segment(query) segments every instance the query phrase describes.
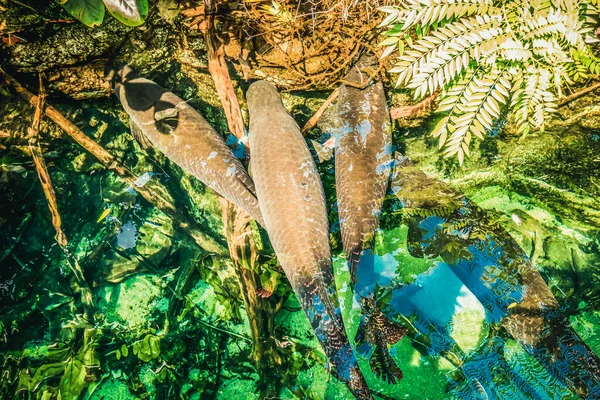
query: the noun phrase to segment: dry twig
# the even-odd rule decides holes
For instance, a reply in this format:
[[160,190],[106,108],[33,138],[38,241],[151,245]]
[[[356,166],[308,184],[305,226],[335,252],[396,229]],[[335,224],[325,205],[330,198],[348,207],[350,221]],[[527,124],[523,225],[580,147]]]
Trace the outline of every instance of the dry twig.
[[439,93],[436,92],[431,95],[425,99],[415,105],[409,106],[394,107],[390,109],[390,114],[392,119],[397,119],[405,117],[409,117],[431,107],[432,103],[437,97]]
[[318,122],[322,115],[338,96],[340,91],[339,87],[333,91],[321,106],[316,112],[306,123],[302,129],[302,133],[305,134],[313,128]]
[[[88,137],[84,133],[52,106],[43,106],[44,113],[68,134],[74,140],[95,157],[107,168],[116,173],[147,201],[172,218],[175,226],[181,229],[187,234],[202,248],[207,252],[222,255],[227,254],[227,250],[213,238],[205,233],[185,215],[175,207],[172,201],[163,194],[168,192],[163,188],[154,190],[149,184],[141,186],[136,183],[138,177],[134,174],[97,143]],[[12,87],[19,95],[33,106],[37,105],[38,97],[32,94],[13,78],[0,69],[0,75],[3,75],[6,85]]]
[[45,93],[43,89],[42,79],[40,75],[40,93],[37,99],[32,125],[28,129],[28,146],[34,162],[38,176],[44,192],[52,218],[52,224],[56,232],[56,241],[65,250],[68,244],[66,236],[63,231],[61,225],[61,217],[59,213],[56,199],[56,195],[50,178],[43,154],[38,142],[40,122],[45,98]]
[[600,82],[593,84],[593,85],[583,89],[570,95],[566,97],[561,99],[559,102],[559,107],[564,105],[595,90],[600,87]]

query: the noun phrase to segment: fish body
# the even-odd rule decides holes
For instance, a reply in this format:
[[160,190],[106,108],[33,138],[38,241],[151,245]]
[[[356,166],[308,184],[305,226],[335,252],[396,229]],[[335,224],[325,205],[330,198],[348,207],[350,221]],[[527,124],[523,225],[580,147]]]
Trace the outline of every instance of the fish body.
[[254,218],[259,224],[263,224],[253,182],[241,163],[233,154],[223,139],[207,121],[195,110],[180,98],[152,81],[139,76],[126,64],[114,72],[112,79],[113,89],[129,116],[133,134],[145,145],[151,145],[160,151],[168,158],[225,198],[240,207]]
[[383,83],[371,78],[378,65],[377,59],[371,55],[360,59],[347,74],[341,87],[335,108],[320,125],[322,129],[330,133],[334,140],[336,194],[342,241],[350,272],[352,289],[358,289],[357,295],[363,314],[356,340],[359,346],[370,359],[371,368],[378,376],[391,383],[402,378],[402,373],[388,352],[387,345],[396,343],[404,334],[405,330],[389,321],[374,304],[372,291],[364,289],[359,277],[374,274],[366,258],[373,255],[374,239],[391,171],[392,151],[391,123]]
[[377,60],[373,58],[362,58],[351,70],[344,80],[357,86],[367,84],[363,89],[342,84],[337,103],[337,128],[331,131],[335,139],[335,175],[338,209],[343,246],[350,265],[352,282],[356,283],[356,271],[362,250],[373,248],[374,235],[377,228],[391,170],[390,163],[392,158],[391,125],[383,84],[379,81],[370,82],[369,69],[373,70],[377,65]]
[[322,184],[310,152],[297,124],[284,107],[277,89],[266,81],[252,83],[247,93],[247,100],[250,118],[250,142],[251,164],[257,195],[268,235],[280,263],[313,328],[336,374],[349,388],[357,398],[372,398],[359,368],[344,327],[334,285],[326,205]]
[[567,318],[561,313],[559,305],[539,272],[513,238],[492,216],[440,181],[426,175],[405,158],[401,158],[396,161],[392,182],[392,190],[405,207],[405,219],[409,226],[408,247],[413,256],[434,258],[440,256],[456,275],[484,306],[488,322],[499,323],[553,376],[582,398],[591,399],[600,399],[600,360],[571,327]]

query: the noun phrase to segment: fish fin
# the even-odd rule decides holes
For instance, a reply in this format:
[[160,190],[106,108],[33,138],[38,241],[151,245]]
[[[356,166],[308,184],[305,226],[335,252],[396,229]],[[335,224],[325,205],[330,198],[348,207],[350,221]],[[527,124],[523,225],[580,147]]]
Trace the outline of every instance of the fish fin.
[[395,383],[402,379],[402,371],[389,353],[388,344],[392,345],[398,342],[407,332],[406,328],[400,327],[389,320],[373,303],[373,299],[362,299],[367,301],[363,305],[363,310],[368,307],[374,307],[361,320],[355,340],[357,349],[361,348],[365,348],[369,349],[374,348],[370,356],[369,364],[374,374],[379,378],[389,383]]
[[[250,178],[253,178],[252,171],[252,159],[250,155],[247,167],[247,172],[249,177],[250,175]],[[253,193],[255,193],[255,189],[254,188]]]
[[322,163],[330,160],[333,156],[333,148],[326,144],[322,144],[312,139],[307,140],[314,150],[318,159],[318,163]]
[[152,147],[152,144],[146,136],[142,131],[137,124],[130,120],[130,125],[131,133],[134,138],[144,150],[149,149],[147,148]]
[[369,364],[373,372],[378,378],[383,380],[390,384],[394,384],[402,379],[403,375],[402,371],[390,355],[387,347],[383,347],[377,346],[369,361]]
[[274,293],[262,287],[256,290],[256,294],[261,298],[268,298]]

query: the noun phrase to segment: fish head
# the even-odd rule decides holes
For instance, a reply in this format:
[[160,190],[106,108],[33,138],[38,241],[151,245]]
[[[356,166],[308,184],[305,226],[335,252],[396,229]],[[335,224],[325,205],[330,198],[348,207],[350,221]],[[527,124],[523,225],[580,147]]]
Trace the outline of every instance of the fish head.
[[264,80],[260,80],[251,84],[246,94],[246,98],[250,115],[258,115],[261,111],[264,112],[274,106],[283,107],[283,105],[280,94],[274,84]]
[[442,182],[426,174],[421,170],[407,157],[397,156],[394,162],[394,171],[392,175],[392,180],[391,189],[394,195],[400,200],[404,212],[409,214],[414,213],[430,212],[446,214],[451,212],[460,206],[460,202],[461,196]]
[[351,69],[345,77],[344,80],[345,81],[353,84],[359,86],[365,85],[374,78],[377,72],[379,67],[379,63],[377,57],[369,53],[362,56]]
[[118,61],[111,62],[113,63],[108,63],[105,69],[105,78],[109,83],[117,96],[118,98],[119,94],[116,88],[117,85],[125,83],[127,76],[133,73],[133,70],[126,64],[122,62]]
[[164,134],[170,134],[176,130],[179,122],[179,113],[181,108],[186,107],[180,103],[186,104],[181,100],[175,101],[174,96],[169,96],[167,91],[159,85],[149,80],[142,78],[125,63],[116,62],[112,65],[109,65],[105,71],[105,76],[111,85],[115,94],[124,106],[130,116],[135,118],[141,126],[152,123],[158,131]]

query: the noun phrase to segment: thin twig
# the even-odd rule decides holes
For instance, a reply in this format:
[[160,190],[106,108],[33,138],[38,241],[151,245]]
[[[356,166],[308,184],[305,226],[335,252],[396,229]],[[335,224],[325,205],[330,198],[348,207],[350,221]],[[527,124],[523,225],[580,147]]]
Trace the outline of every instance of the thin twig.
[[409,106],[394,107],[390,109],[390,114],[392,119],[398,119],[404,117],[408,117],[414,115],[423,110],[430,108],[432,103],[438,96],[439,92],[435,92],[425,99],[415,105]]
[[[84,133],[52,106],[44,106],[44,113],[60,127],[74,140],[95,157],[107,168],[116,173],[147,201],[172,218],[175,226],[181,229],[193,239],[201,248],[210,253],[222,255],[228,254],[226,248],[203,231],[180,211],[176,209],[172,201],[161,194],[162,190],[154,190],[148,185],[141,186],[136,183],[138,177],[118,161],[100,145],[88,137]],[[22,97],[32,105],[36,105],[38,97],[32,94],[13,78],[0,69],[0,73],[3,77],[5,84],[11,87]]]
[[559,101],[559,107],[563,106],[571,101],[583,96],[586,94],[591,92],[596,89],[600,87],[600,82],[597,83],[582,90],[574,93],[564,98]]
[[318,122],[322,115],[331,104],[338,96],[340,91],[339,87],[333,91],[321,106],[316,112],[306,123],[302,129],[302,133],[305,134],[313,128]]
[[37,99],[32,125],[28,129],[28,147],[32,156],[40,182],[44,192],[52,218],[52,224],[56,232],[56,240],[63,249],[67,248],[68,242],[66,236],[63,231],[61,225],[61,217],[58,210],[56,195],[48,171],[43,154],[38,142],[40,123],[45,96],[43,88],[42,79],[40,74],[40,94]]

